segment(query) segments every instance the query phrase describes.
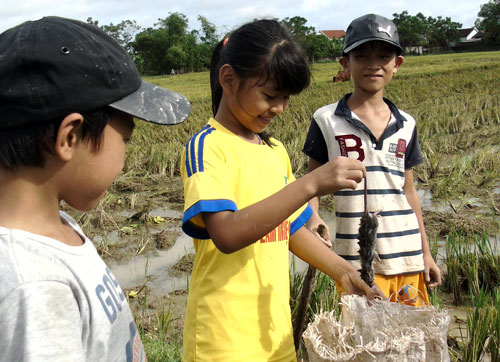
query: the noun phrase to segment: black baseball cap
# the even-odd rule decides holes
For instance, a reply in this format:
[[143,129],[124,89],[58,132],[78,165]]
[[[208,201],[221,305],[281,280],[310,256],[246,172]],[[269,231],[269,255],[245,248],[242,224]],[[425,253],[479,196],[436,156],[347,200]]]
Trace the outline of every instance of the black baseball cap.
[[396,25],[390,20],[382,16],[374,14],[368,14],[353,20],[348,27],[345,36],[343,53],[347,53],[359,46],[367,42],[377,40],[386,42],[392,44],[402,52],[403,50],[399,42],[399,36]]
[[64,117],[73,112],[84,113],[108,106],[149,122],[166,125],[178,124],[188,117],[191,106],[187,99],[182,95],[142,80],[136,67],[128,52],[106,33],[94,25],[71,19],[50,16],[36,21],[27,21],[0,34],[0,130],[27,126]]

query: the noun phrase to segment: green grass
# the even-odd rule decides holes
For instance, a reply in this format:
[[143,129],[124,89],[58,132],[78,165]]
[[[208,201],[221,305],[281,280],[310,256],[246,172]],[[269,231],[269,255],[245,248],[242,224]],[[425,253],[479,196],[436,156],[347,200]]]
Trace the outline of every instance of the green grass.
[[[430,188],[435,198],[452,198],[474,196],[484,196],[485,192],[500,183],[500,115],[500,52],[484,52],[478,53],[435,55],[408,57],[386,90],[386,96],[400,108],[412,115],[417,121],[421,146],[426,161],[415,169],[415,173],[422,186]],[[192,104],[191,116],[182,125],[170,127],[158,127],[139,122],[131,143],[125,171],[137,176],[154,175],[171,178],[173,182],[179,182],[179,164],[184,145],[192,135],[205,125],[211,115],[211,107],[208,71],[183,75],[150,77],[146,80],[186,95]],[[337,101],[343,94],[352,91],[352,82],[332,83],[331,79],[341,67],[338,63],[313,64],[313,82],[309,88],[297,96],[292,96],[287,110],[270,125],[269,129],[275,137],[284,143],[289,153],[293,169],[298,176],[306,172],[307,158],[301,151],[313,112],[321,106]]]
[[471,237],[463,235],[457,233],[454,237],[449,237],[446,244],[446,258],[445,262],[447,273],[444,285],[447,291],[453,294],[455,306],[462,302],[464,292],[470,291],[472,295],[478,295],[480,291],[484,289],[490,291],[494,290],[500,283],[500,259],[498,245],[495,245],[486,234],[476,235]]

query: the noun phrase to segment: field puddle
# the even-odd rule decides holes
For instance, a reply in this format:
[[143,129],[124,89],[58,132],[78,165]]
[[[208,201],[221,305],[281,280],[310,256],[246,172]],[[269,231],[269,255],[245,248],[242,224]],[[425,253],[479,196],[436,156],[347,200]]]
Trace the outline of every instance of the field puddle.
[[153,293],[157,296],[164,296],[176,290],[186,290],[187,286],[188,276],[177,277],[172,275],[170,270],[183,256],[194,252],[192,239],[186,235],[182,233],[177,239],[174,245],[169,250],[159,250],[158,255],[150,256],[141,255],[132,257],[128,263],[122,264],[110,264],[110,268],[120,284],[122,288],[132,288],[143,285],[147,280],[147,285],[151,288]]
[[[114,262],[109,263],[111,269],[123,288],[132,288],[139,287],[146,283],[152,289],[154,294],[158,296],[163,296],[177,290],[186,290],[189,282],[189,273],[179,276],[172,275],[171,268],[187,254],[194,254],[194,249],[192,239],[181,231],[180,225],[183,212],[166,208],[158,208],[150,211],[149,215],[172,219],[174,223],[165,228],[158,224],[152,234],[157,233],[162,230],[171,231],[172,235],[179,235],[173,246],[166,250],[158,250],[157,255],[146,256],[142,255],[132,257],[127,263],[121,264]],[[432,194],[428,191],[422,189],[418,191],[423,210],[429,210],[439,212],[454,212],[448,203],[432,201]],[[309,265],[290,253],[290,269],[296,273],[303,273]],[[321,215],[330,230],[330,235],[335,236],[335,213],[325,210],[321,210]],[[437,263],[442,269],[446,256],[446,240],[437,240]],[[120,231],[111,231],[106,237],[108,244],[121,243]],[[500,254],[500,235],[489,239],[495,254]],[[125,210],[120,212],[120,216],[131,218],[135,211]],[[500,192],[500,187],[494,190],[495,194]],[[93,241],[99,242],[99,238]]]
[[[166,208],[157,208],[149,212],[150,216],[174,220],[173,224],[163,226],[160,224],[154,226],[150,232],[154,238],[161,232],[169,234],[176,239],[172,246],[164,250],[159,250],[153,255],[133,255],[127,263],[107,262],[110,268],[122,287],[127,289],[138,288],[147,283],[147,285],[155,296],[161,297],[177,290],[187,290],[188,280],[188,275],[184,275],[178,276],[172,275],[172,269],[185,255],[194,254],[194,246],[191,238],[182,232],[180,225],[182,216],[182,212]],[[106,235],[106,240],[109,245],[123,242],[119,231],[112,231]],[[119,213],[120,216],[129,218],[134,216],[135,212],[131,210],[124,210]]]

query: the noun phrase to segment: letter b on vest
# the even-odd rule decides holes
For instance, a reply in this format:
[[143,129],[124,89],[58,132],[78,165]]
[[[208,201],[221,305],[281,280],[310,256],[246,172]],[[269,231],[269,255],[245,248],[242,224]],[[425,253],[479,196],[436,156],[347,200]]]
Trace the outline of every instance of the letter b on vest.
[[[365,158],[364,150],[362,148],[362,142],[360,138],[354,135],[343,135],[341,136],[335,136],[335,138],[339,144],[340,151],[341,155],[345,157],[349,157],[349,152],[356,152],[357,154],[356,160],[363,161]],[[355,158],[353,155],[351,158]]]

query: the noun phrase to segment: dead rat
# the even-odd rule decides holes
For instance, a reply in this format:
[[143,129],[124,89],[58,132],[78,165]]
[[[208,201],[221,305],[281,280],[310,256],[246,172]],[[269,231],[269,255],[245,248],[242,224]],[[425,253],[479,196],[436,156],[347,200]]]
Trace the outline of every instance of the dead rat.
[[371,288],[374,283],[374,278],[373,261],[376,255],[375,249],[376,237],[378,226],[378,221],[377,219],[378,213],[367,211],[367,179],[365,175],[364,192],[364,211],[360,221],[358,240],[359,250],[361,265],[361,269],[359,269],[362,278]]

